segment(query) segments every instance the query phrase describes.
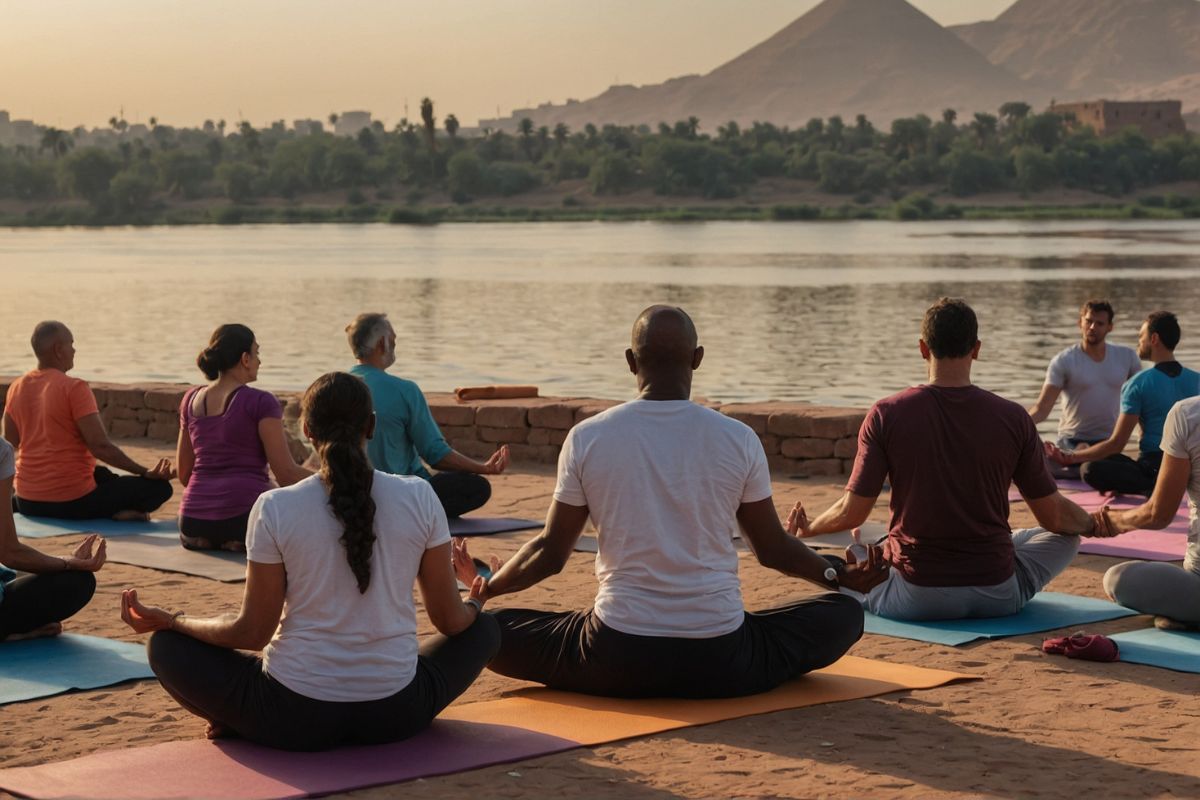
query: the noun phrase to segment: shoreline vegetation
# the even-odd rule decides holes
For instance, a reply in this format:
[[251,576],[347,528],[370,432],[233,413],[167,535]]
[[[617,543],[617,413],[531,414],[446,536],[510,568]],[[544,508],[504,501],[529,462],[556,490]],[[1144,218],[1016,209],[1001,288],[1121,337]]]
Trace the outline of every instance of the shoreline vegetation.
[[710,132],[694,117],[672,124],[538,128],[525,118],[514,133],[491,129],[467,137],[451,114],[439,126],[431,99],[425,98],[418,121],[402,120],[390,131],[377,121],[351,135],[334,135],[310,119],[300,131],[280,121],[261,129],[245,121],[227,134],[224,120],[189,129],[156,124],[132,127],[114,116],[108,129],[87,132],[42,128],[39,146],[0,147],[0,227],[314,223],[435,224],[445,222],[585,221],[1064,219],[1200,219],[1200,137],[1188,132],[1152,140],[1134,127],[1103,137],[1067,115],[1037,112],[1021,101],[961,121],[952,109],[936,120],[922,114],[894,120],[885,131],[866,119],[815,118],[796,130],[758,121],[744,128],[731,121]]

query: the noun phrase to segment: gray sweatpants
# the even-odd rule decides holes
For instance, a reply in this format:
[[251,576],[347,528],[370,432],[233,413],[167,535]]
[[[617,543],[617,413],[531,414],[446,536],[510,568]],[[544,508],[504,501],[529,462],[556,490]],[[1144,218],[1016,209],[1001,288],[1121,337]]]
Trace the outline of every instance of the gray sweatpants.
[[865,595],[842,590],[860,600],[867,610],[879,616],[904,620],[942,620],[981,617],[998,617],[1018,613],[1030,599],[1068,566],[1076,554],[1079,544],[1079,537],[1055,534],[1040,527],[1015,531],[1012,537],[1015,553],[1015,572],[1007,581],[991,586],[961,586],[939,587],[921,586],[910,583],[897,571],[891,571],[886,580]]
[[1187,623],[1200,623],[1200,563],[1186,563],[1184,568],[1165,563],[1145,562],[1125,562],[1110,568],[1103,577],[1104,590],[1115,602],[1145,614],[1160,616]]

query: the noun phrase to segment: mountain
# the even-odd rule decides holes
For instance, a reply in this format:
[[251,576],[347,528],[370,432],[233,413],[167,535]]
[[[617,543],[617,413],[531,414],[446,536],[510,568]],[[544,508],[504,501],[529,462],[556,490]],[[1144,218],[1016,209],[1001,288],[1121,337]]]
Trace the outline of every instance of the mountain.
[[1200,107],[1200,3],[1196,0],[1019,0],[996,19],[949,29],[989,58],[991,62],[1032,83],[1053,92],[1059,100],[1100,98],[1121,99],[1168,97],[1185,100],[1185,109]]
[[997,65],[904,0],[826,0],[775,35],[704,76],[688,76],[644,87],[615,86],[591,100],[517,110],[510,118],[480,121],[480,126],[512,129],[525,116],[539,126],[564,122],[575,130],[587,123],[644,124],[670,123],[695,115],[710,129],[731,120],[744,124],[766,120],[779,125],[800,126],[812,118],[839,115],[849,119],[862,112],[878,125],[920,112],[938,116],[947,107],[963,112],[994,110],[1004,101],[1020,99],[1040,104],[1050,95],[1031,89],[1005,68]]

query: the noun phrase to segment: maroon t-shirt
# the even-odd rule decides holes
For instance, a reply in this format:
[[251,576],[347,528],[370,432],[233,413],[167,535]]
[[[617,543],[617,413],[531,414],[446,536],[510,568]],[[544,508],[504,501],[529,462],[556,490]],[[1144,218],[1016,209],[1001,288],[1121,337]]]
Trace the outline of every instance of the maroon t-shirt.
[[975,386],[945,388],[922,384],[875,403],[860,429],[857,455],[847,490],[862,497],[877,497],[889,475],[891,483],[891,519],[885,552],[891,564],[911,583],[923,586],[992,586],[1006,581],[1014,572],[1014,554],[1008,522],[1008,488],[1014,482],[1025,498],[1038,499],[1058,491],[1045,459],[1035,424],[1021,406]]

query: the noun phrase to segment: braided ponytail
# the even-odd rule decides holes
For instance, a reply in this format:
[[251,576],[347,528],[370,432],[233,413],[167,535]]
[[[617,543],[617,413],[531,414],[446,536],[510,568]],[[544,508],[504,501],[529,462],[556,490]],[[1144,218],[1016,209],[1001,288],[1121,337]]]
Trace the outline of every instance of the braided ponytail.
[[329,503],[334,515],[344,526],[340,541],[345,548],[349,566],[355,577],[360,593],[365,593],[370,584],[373,547],[376,537],[374,526],[376,507],[372,494],[374,471],[364,450],[365,433],[373,411],[369,390],[361,380],[346,373],[334,372],[322,376],[309,387],[301,401],[305,427],[315,446],[321,462],[320,475],[329,492]]

